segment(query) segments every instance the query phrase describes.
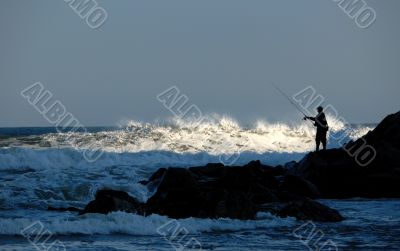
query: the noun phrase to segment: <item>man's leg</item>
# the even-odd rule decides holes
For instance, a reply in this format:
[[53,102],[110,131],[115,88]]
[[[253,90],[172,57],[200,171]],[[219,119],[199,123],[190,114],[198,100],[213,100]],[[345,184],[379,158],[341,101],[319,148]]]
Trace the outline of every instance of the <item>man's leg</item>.
[[316,139],[316,150],[318,153],[319,150],[320,140],[318,136]]
[[321,138],[322,147],[323,145],[323,150],[326,150],[326,146],[327,142],[326,137],[322,139]]
[[323,147],[324,150],[326,150],[327,140],[327,131],[324,131],[323,136],[322,134],[321,140]]

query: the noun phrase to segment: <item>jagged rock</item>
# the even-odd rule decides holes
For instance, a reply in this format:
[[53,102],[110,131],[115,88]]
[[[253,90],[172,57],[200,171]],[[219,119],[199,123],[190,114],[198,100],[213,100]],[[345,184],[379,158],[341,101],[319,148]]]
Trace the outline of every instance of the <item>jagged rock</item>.
[[134,198],[128,195],[128,193],[122,191],[108,190],[99,190],[96,194],[96,199],[88,203],[88,205],[78,214],[93,213],[99,213],[106,214],[110,212],[117,211],[122,211],[134,213],[143,214],[143,204],[139,202]]
[[[81,213],[107,213],[118,210],[145,215],[154,214],[166,215],[172,218],[185,218],[189,217],[214,218],[254,219],[259,211],[266,207],[261,206],[270,203],[276,203],[281,206],[279,210],[269,210],[279,216],[292,216],[301,219],[305,218],[324,221],[337,220],[331,211],[322,212],[326,209],[318,204],[312,207],[310,200],[287,191],[283,191],[281,185],[276,176],[282,176],[286,173],[285,169],[262,165],[259,161],[253,161],[243,166],[227,167],[221,164],[209,164],[203,167],[193,167],[188,169],[180,168],[166,168],[160,169],[153,174],[148,181],[140,182],[150,187],[157,185],[156,191],[145,204],[140,203],[126,193],[112,190],[103,190],[98,192],[94,201],[90,202]],[[296,183],[304,186],[308,182],[304,181]],[[303,188],[306,192],[311,193],[312,189]],[[303,211],[310,209],[317,209],[309,212]],[[306,201],[301,203],[292,201]]]
[[147,185],[152,182],[157,182],[165,173],[167,169],[165,168],[161,168],[159,169],[147,180],[140,181],[139,183],[143,185]]
[[150,211],[161,215],[167,215],[173,218],[184,218],[197,215],[198,213],[201,201],[199,192],[198,183],[193,174],[189,170],[182,168],[169,168],[165,170],[163,175],[159,176],[159,185],[155,194],[147,200],[147,205]]
[[[296,165],[288,172],[301,177],[309,181],[315,185],[321,193],[323,198],[339,198],[362,197],[376,198],[385,197],[400,197],[400,173],[397,171],[400,167],[400,112],[387,116],[375,129],[363,137],[344,146],[348,151],[344,149],[332,149],[324,151],[309,153]],[[357,151],[363,145],[370,145],[376,152],[376,157],[369,164],[364,166],[355,160]]]
[[58,211],[62,212],[60,211],[64,212],[66,211],[73,212],[80,212],[81,210],[81,209],[73,207],[66,207],[68,208],[60,207],[56,207],[50,206],[46,209],[49,211]]
[[296,195],[303,196],[311,198],[315,198],[319,197],[320,194],[318,190],[315,185],[301,177],[289,174],[285,176],[281,186],[281,189],[292,193]]
[[324,222],[338,222],[344,220],[344,219],[337,210],[328,207],[316,201],[307,198],[291,201],[287,203],[282,206],[276,214],[282,217],[286,217],[289,216],[294,217],[299,220],[308,220]]

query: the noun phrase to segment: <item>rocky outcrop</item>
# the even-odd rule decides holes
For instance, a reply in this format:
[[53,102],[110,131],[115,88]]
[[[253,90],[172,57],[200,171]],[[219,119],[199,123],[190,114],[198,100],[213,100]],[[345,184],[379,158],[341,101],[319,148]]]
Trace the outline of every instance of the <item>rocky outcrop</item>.
[[284,190],[300,196],[303,196],[311,198],[317,198],[321,195],[319,191],[315,185],[309,181],[299,176],[288,174],[284,177],[281,187]]
[[143,214],[145,210],[144,209],[144,204],[139,202],[134,198],[128,195],[128,193],[122,191],[108,190],[99,190],[96,194],[95,200],[89,202],[84,209],[79,212],[79,214],[92,213],[97,213],[106,214],[113,211],[123,211],[132,213]]
[[[339,198],[362,197],[374,198],[387,197],[400,197],[400,112],[387,116],[375,129],[363,137],[353,142],[348,143],[343,149],[332,149],[324,151],[310,153],[306,156],[290,170],[291,174],[302,178],[314,184],[324,198]],[[369,146],[376,154],[372,161],[366,165],[357,158],[362,158],[363,150],[363,146]]]
[[[283,179],[286,169],[262,165],[259,161],[253,161],[244,166],[228,167],[221,164],[209,164],[203,167],[160,169],[151,176],[149,180],[140,182],[151,189],[157,185],[156,193],[145,203],[141,203],[126,193],[112,190],[102,190],[97,193],[95,200],[91,201],[81,213],[101,213],[105,214],[114,211],[124,211],[144,215],[155,214],[166,215],[172,218],[185,218],[189,217],[212,218],[255,219],[257,212],[266,211],[282,217],[292,216],[302,220],[306,219],[320,221],[339,221],[343,219],[338,212],[306,197],[297,195],[285,190],[290,187],[288,181],[293,178]],[[307,181],[299,181],[295,178],[292,182],[306,184],[303,192],[313,194],[312,189],[307,189]],[[286,180],[286,185],[282,185],[279,180]]]

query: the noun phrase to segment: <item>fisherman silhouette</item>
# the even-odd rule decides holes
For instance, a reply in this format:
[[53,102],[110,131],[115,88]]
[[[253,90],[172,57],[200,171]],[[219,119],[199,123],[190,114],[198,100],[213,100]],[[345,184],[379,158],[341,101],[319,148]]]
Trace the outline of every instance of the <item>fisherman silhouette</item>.
[[319,146],[321,142],[324,150],[326,150],[326,146],[327,142],[326,135],[329,128],[328,125],[325,115],[323,112],[323,107],[319,106],[317,109],[318,113],[315,117],[304,116],[305,121],[307,119],[314,121],[315,121],[314,126],[316,126],[317,127],[316,138],[315,137],[316,143],[316,151],[319,151]]

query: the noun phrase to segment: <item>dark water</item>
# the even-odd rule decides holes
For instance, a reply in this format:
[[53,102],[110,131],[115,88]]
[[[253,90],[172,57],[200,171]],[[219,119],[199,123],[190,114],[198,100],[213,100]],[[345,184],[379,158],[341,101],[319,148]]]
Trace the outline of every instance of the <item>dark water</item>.
[[[195,238],[201,246],[202,250],[315,250],[330,241],[330,248],[336,247],[340,250],[400,250],[400,200],[392,200],[388,199],[374,200],[353,199],[344,201],[334,200],[325,200],[321,202],[336,208],[346,217],[345,221],[338,223],[320,223],[302,222],[291,219],[283,219],[261,214],[260,219],[252,221],[243,221],[223,219],[217,220],[193,219],[179,220],[180,227],[187,229],[189,233],[185,236],[181,235],[169,241],[170,236],[164,237],[157,233],[155,229],[170,219],[163,217],[153,217],[137,219],[127,217],[121,222],[116,219],[119,217],[99,217],[92,215],[82,218],[71,213],[54,213],[46,215],[34,216],[37,212],[26,218],[39,218],[52,234],[51,241],[58,240],[69,250],[175,250],[175,247],[182,247],[188,240]],[[1,250],[35,250],[34,246],[26,238],[16,235],[0,235]],[[13,219],[12,213],[3,214],[0,224],[4,226],[4,218]],[[312,224],[314,224],[313,234],[318,233],[314,238],[309,238],[307,242]],[[66,220],[80,225],[75,228],[68,224]],[[125,225],[115,229],[115,222]],[[309,224],[304,226],[302,231],[295,231],[304,224]],[[101,234],[102,231],[112,231],[106,234]],[[15,217],[14,222],[20,223]],[[306,238],[301,239],[299,235]],[[190,250],[188,246],[185,250]]]

